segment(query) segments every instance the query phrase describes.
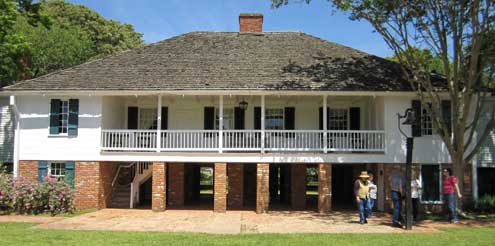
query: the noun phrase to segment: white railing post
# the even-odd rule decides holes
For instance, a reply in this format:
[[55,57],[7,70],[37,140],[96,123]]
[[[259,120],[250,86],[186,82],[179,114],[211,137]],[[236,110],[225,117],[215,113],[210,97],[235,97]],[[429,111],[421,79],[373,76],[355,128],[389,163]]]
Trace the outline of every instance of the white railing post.
[[134,191],[133,182],[131,182],[131,186],[130,191],[131,189],[130,200],[130,207],[132,210],[134,203]]
[[223,127],[224,129],[223,120],[223,97],[221,94],[219,97],[219,142],[218,140],[219,146],[218,145],[219,150],[219,154],[223,152]]
[[327,113],[328,115],[327,108],[327,95],[324,95],[323,98],[323,106],[322,111],[323,109],[323,116],[322,114],[323,120],[322,118],[323,126],[323,147],[324,153],[327,153],[328,151],[328,144],[327,119],[328,121]]
[[156,151],[159,152],[160,152],[161,146],[161,129],[162,113],[162,109],[161,111],[162,105],[162,96],[160,95],[158,95],[157,115],[157,127],[156,146]]
[[262,95],[261,98],[261,152],[264,153],[265,153],[265,95]]

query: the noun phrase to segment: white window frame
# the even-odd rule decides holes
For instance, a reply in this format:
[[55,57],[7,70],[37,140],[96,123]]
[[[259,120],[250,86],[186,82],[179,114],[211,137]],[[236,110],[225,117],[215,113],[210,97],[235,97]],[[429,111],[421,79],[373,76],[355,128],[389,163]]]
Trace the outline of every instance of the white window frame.
[[[442,175],[442,171],[443,169],[441,164],[431,163],[423,163],[425,164],[420,164],[419,169],[420,176],[419,174],[419,176],[422,189],[420,193],[420,202],[423,204],[443,204],[443,199],[442,184],[442,180],[443,176]],[[436,165],[438,168],[439,181],[438,182],[439,196],[439,200],[437,201],[427,201],[423,200],[423,191],[424,187],[425,187],[423,183],[422,170],[423,165],[426,165],[431,166]]]
[[428,103],[429,110],[422,107],[421,110],[421,135],[424,136],[430,136],[434,135],[435,129],[434,125],[433,127],[433,122],[431,108],[431,104]]
[[[48,165],[47,170],[48,168],[47,173],[50,178],[54,178],[59,180],[63,179],[66,175],[66,163],[64,162],[49,162]],[[52,175],[52,171],[58,172],[57,171],[58,168],[59,174],[53,174]],[[59,167],[53,167],[52,165],[58,166]],[[63,169],[63,174],[60,174],[62,171]]]
[[138,107],[138,129],[141,130],[151,130],[148,128],[143,128],[144,126],[142,124],[142,118],[141,120],[142,114],[143,116],[142,110],[152,110],[149,112],[153,112],[155,116],[155,117],[152,121],[152,125],[155,120],[157,123],[157,108],[155,107]]
[[[265,129],[268,130],[285,130],[285,108],[281,107],[283,108],[266,108],[265,111]],[[276,119],[281,119],[282,122],[281,129],[279,129],[269,128],[268,125],[271,117],[275,117],[275,116],[280,118],[273,118]],[[280,112],[275,112],[278,111]]]
[[[349,119],[350,121],[349,112],[349,108],[339,107],[330,107],[327,114],[328,130],[349,130],[350,124]],[[331,117],[332,113],[331,114],[332,110],[339,111],[343,111],[345,110],[346,117],[345,121],[346,125],[345,129],[333,129],[332,126],[332,122],[340,122],[343,120],[337,121],[332,121]]]
[[[223,115],[223,130],[233,130],[235,127],[235,117],[234,108],[229,108],[231,107],[227,108],[224,108]],[[217,107],[215,107],[215,119],[214,128],[215,130],[219,130],[219,114],[220,116],[219,108]]]

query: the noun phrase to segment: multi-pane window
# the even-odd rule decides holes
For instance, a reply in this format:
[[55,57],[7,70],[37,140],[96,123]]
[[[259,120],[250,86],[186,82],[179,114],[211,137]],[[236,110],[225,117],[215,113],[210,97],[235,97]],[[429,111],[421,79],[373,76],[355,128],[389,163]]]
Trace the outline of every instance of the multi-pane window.
[[422,185],[421,200],[424,202],[437,202],[441,200],[440,194],[441,192],[441,169],[440,165],[436,164],[430,164],[428,165],[421,165],[421,179]]
[[330,108],[328,114],[329,126],[329,130],[348,130],[348,110],[346,109],[342,109]]
[[421,125],[422,135],[432,135],[433,133],[433,124],[431,114],[431,104],[429,105],[430,109],[423,109],[421,115]]
[[68,129],[69,109],[69,101],[67,100],[60,100],[60,107],[58,123],[59,133],[68,133]]
[[283,108],[273,108],[271,109],[266,109],[265,122],[265,129],[270,130],[283,130],[284,128],[284,112]]
[[[223,121],[224,127],[222,128],[228,130],[230,129],[234,129],[234,109],[232,108],[224,108],[223,111]],[[215,129],[219,130],[219,123],[220,125],[219,118],[220,114],[219,109],[220,108],[215,108]]]
[[157,109],[155,108],[140,108],[139,111],[139,129],[147,130],[156,129],[157,129]]
[[62,162],[61,163],[57,162],[53,162],[49,164],[49,173],[50,177],[54,178],[61,179],[64,177],[65,177],[65,166],[66,164]]

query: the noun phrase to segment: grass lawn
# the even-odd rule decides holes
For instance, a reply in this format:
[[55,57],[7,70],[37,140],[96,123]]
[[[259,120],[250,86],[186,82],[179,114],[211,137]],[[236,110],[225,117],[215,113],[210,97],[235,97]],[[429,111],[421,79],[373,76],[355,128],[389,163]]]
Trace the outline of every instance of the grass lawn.
[[134,232],[90,231],[77,231],[43,230],[29,229],[34,224],[26,223],[0,223],[0,245],[122,245],[285,245],[389,245],[419,245],[423,246],[430,245],[494,245],[495,236],[495,228],[476,228],[442,229],[444,233],[378,234],[277,234],[227,235],[214,235],[187,233],[168,233]]

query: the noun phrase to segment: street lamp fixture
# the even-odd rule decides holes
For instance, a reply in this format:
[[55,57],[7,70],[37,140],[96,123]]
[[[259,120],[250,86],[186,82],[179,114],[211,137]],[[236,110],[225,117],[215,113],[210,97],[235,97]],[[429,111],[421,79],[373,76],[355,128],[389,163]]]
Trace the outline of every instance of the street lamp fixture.
[[414,109],[408,108],[403,115],[397,114],[398,118],[398,126],[399,130],[404,137],[406,137],[406,184],[405,188],[406,198],[406,230],[412,230],[412,205],[411,190],[412,152],[413,148],[414,140],[412,136],[408,136],[401,128],[401,120],[405,119],[402,125],[410,125],[412,126],[418,124]]

